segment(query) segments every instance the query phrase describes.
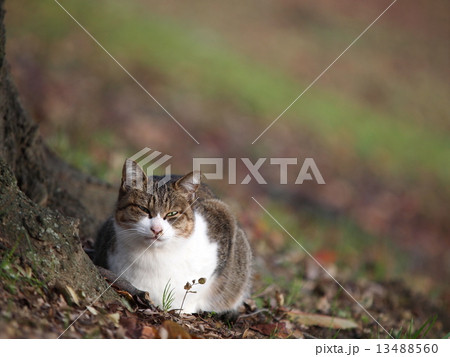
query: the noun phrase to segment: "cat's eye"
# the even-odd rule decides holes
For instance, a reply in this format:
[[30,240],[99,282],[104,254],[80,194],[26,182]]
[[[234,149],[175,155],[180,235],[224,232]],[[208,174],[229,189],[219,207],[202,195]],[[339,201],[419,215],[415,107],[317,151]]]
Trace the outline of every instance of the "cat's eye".
[[148,208],[144,206],[138,205],[136,206],[142,211],[149,215],[150,215],[150,212]]
[[166,218],[171,218],[177,215],[178,213],[178,211],[171,211],[173,212],[169,212],[166,216]]

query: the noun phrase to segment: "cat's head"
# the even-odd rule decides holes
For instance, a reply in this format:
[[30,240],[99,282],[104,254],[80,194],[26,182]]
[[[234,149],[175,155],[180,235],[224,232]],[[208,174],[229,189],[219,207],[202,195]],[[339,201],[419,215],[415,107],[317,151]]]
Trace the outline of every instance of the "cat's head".
[[162,177],[147,177],[143,170],[133,161],[127,159],[122,169],[122,180],[115,214],[116,232],[118,238],[133,244],[159,246],[172,239],[184,239],[189,237],[194,228],[194,214],[192,206],[195,201],[195,195],[200,183],[200,172],[192,172],[178,179],[172,179],[168,182],[161,184]]

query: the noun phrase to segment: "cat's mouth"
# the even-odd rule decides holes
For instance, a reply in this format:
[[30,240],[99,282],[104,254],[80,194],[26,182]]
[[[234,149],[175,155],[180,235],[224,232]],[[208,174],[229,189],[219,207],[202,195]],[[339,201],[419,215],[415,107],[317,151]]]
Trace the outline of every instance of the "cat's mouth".
[[160,233],[156,235],[150,235],[146,236],[145,240],[152,241],[161,240],[161,239],[163,236],[163,232]]

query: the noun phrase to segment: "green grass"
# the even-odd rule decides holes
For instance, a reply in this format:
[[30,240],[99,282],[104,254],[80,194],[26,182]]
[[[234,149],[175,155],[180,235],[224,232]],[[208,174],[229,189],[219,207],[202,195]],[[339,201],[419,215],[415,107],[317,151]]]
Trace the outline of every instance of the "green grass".
[[[126,66],[132,63],[156,70],[166,77],[173,88],[187,88],[202,95],[205,100],[215,101],[219,100],[231,102],[242,112],[257,118],[257,127],[264,128],[309,84],[294,80],[283,71],[267,68],[230,49],[216,36],[212,40],[202,28],[187,28],[171,20],[150,12],[133,3],[77,1],[62,1],[62,4],[114,55]],[[278,125],[290,125],[295,129],[307,128],[332,151],[341,146],[343,142],[353,150],[361,160],[368,163],[376,170],[387,178],[397,176],[416,182],[430,175],[436,178],[443,185],[450,181],[450,167],[446,163],[450,153],[450,145],[445,134],[415,123],[407,123],[344,98],[337,93],[323,90],[318,85],[305,95],[300,102],[292,107]],[[14,31],[28,32],[33,31],[47,41],[49,45],[66,39],[68,33],[81,31],[65,13],[53,2],[38,2],[29,7],[28,16],[39,18],[41,22],[23,20],[23,27]],[[105,65],[116,66],[99,48],[98,56],[104,56]]]
[[162,301],[162,309],[167,312],[168,311],[172,309],[172,306],[175,299],[174,292],[174,288],[171,288],[170,279],[166,284],[163,292]]
[[24,286],[31,286],[35,288],[37,293],[41,295],[43,294],[42,289],[45,285],[44,282],[36,278],[33,270],[31,267],[27,266],[22,267],[19,262],[19,258],[13,254],[15,253],[16,247],[14,247],[8,251],[5,251],[0,257],[0,279],[5,290],[12,294],[17,294],[19,289]]
[[287,287],[288,292],[286,296],[285,302],[286,306],[293,306],[297,303],[299,302],[301,295],[301,289],[303,285],[303,281],[301,279],[295,278],[294,279],[294,280],[285,286]]
[[414,322],[412,318],[407,329],[401,328],[397,331],[392,330],[390,334],[397,339],[422,339],[426,337],[435,324],[437,320],[437,315],[433,315],[426,320],[418,329],[414,329]]

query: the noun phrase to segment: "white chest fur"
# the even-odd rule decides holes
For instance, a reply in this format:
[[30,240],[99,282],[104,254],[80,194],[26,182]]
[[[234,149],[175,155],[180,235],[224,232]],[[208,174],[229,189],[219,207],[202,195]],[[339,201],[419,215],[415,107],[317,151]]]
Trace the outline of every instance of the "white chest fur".
[[217,266],[217,243],[209,241],[207,224],[203,216],[195,213],[195,226],[192,234],[188,238],[180,237],[173,237],[163,242],[152,245],[152,241],[144,241],[141,236],[131,237],[132,232],[124,237],[118,230],[116,225],[116,248],[108,255],[108,263],[111,270],[129,281],[138,289],[148,291],[153,302],[161,307],[164,289],[168,281],[175,297],[171,309],[180,309],[185,294],[184,285],[195,279],[206,278],[206,285],[196,285],[191,289],[198,292],[187,296],[183,307],[183,312],[191,313],[203,310],[210,310],[210,305],[214,297],[210,288],[214,280],[213,274]]

